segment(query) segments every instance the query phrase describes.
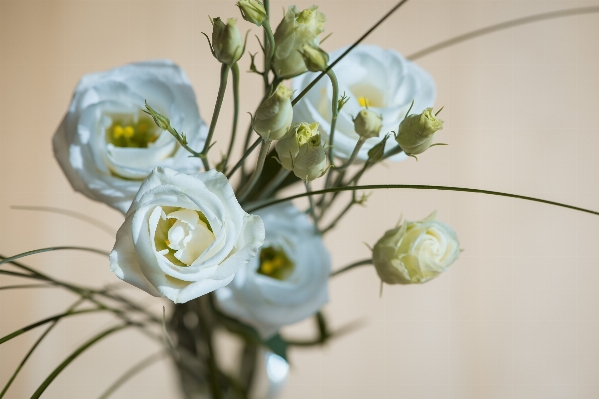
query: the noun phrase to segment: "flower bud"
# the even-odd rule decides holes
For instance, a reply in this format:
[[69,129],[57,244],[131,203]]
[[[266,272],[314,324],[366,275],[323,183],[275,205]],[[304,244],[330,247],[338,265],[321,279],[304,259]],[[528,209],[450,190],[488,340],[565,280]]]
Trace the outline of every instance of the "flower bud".
[[302,47],[300,51],[304,62],[308,70],[312,72],[322,72],[326,70],[328,66],[329,55],[319,47],[309,43],[305,43]]
[[243,19],[258,26],[262,26],[263,23],[267,16],[263,3],[257,0],[239,0],[236,5],[238,6],[241,12]]
[[385,149],[386,143],[389,137],[389,134],[386,134],[382,140],[368,151],[368,162],[372,163],[376,163],[380,161],[383,157],[385,153]]
[[318,129],[319,125],[317,122],[310,124],[303,122],[293,125],[284,137],[277,141],[275,147],[279,161],[284,169],[289,170],[293,170],[294,162],[301,146],[308,142],[310,138],[318,134],[319,130]]
[[171,127],[169,118],[166,117],[162,115],[155,110],[145,102],[146,110],[144,110],[144,112],[150,115],[158,127],[163,130],[169,130]]
[[358,114],[353,121],[354,121],[354,127],[355,131],[361,138],[366,139],[375,137],[379,137],[380,132],[382,128],[382,116],[368,109],[362,109]]
[[458,239],[454,230],[447,224],[440,222],[436,219],[436,212],[434,212],[423,220],[415,222],[406,221],[398,227],[387,231],[384,235],[374,246],[372,260],[378,274],[382,281],[388,284],[419,284],[430,280],[446,270],[458,257],[460,252]]
[[244,44],[236,24],[236,20],[232,18],[228,20],[226,24],[218,17],[213,20],[212,44],[215,57],[221,62],[228,65],[231,65],[241,58],[244,50]]
[[283,19],[276,29],[274,34],[275,44],[275,51],[272,64],[275,72],[280,78],[291,78],[299,75],[307,71],[307,68],[300,51],[306,43],[318,45],[318,35],[324,31],[324,23],[326,19],[325,15],[317,10],[317,6],[313,6],[300,12],[296,6],[290,6]]
[[305,144],[301,145],[297,154],[293,162],[293,173],[299,178],[305,181],[311,181],[322,176],[328,170],[327,159],[324,147],[321,144],[321,138],[320,133],[309,138]]
[[432,111],[432,108],[427,108],[420,114],[415,114],[409,115],[400,123],[396,140],[399,145],[407,155],[415,155],[420,154],[427,150],[432,144],[435,132],[443,128],[443,121],[436,118]]
[[293,109],[291,103],[292,90],[280,84],[272,95],[265,100],[257,109],[254,121],[254,129],[260,136],[266,140],[277,140],[284,136],[287,132],[291,124],[293,117]]

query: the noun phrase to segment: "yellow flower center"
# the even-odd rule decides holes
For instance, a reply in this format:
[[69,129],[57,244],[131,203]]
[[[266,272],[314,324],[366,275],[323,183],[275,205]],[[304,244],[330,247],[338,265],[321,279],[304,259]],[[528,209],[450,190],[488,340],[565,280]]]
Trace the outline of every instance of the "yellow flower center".
[[258,273],[275,279],[282,280],[286,279],[293,271],[294,267],[294,263],[289,259],[283,250],[272,247],[266,247],[261,250],[259,257],[260,265],[258,269]]
[[372,106],[371,102],[365,97],[360,97],[359,96],[358,101],[361,107],[367,107]]
[[152,119],[145,115],[140,115],[136,118],[132,115],[112,115],[112,124],[106,130],[106,142],[114,145],[118,147],[147,148],[149,144],[154,142],[158,137],[160,133],[153,122]]

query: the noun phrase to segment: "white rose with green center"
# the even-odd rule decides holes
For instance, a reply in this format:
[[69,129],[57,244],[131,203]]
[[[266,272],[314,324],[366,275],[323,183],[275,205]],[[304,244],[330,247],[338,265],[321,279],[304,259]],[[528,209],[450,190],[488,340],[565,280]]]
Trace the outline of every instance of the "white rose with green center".
[[143,182],[126,216],[126,220],[118,231],[115,245],[110,255],[110,269],[121,279],[155,296],[164,296],[176,303],[184,303],[229,284],[238,270],[255,257],[264,240],[264,226],[261,217],[247,214],[237,202],[231,185],[223,174],[214,170],[192,175],[183,174],[170,169],[156,168]]
[[[354,128],[353,120],[363,108],[367,107],[371,111],[382,117],[381,137],[368,138],[357,155],[357,162],[365,162],[368,158],[368,151],[381,141],[385,134],[396,131],[414,99],[413,113],[419,113],[425,109],[434,105],[436,93],[434,80],[426,71],[416,64],[406,59],[395,50],[382,48],[374,45],[358,45],[333,68],[339,83],[339,92],[349,96],[349,100],[339,112],[333,146],[335,156],[344,160],[349,159],[360,137]],[[294,122],[311,121],[318,122],[325,140],[330,141],[329,137],[331,118],[332,87],[328,79],[322,78],[294,107]],[[298,94],[316,77],[317,73],[307,73],[293,79],[293,90]],[[334,62],[347,48],[341,48],[330,53],[330,63]],[[398,154],[389,159],[398,161],[406,158],[406,154]],[[386,145],[387,151],[396,145],[393,140],[387,140]]]
[[330,271],[330,258],[320,236],[315,234],[313,226],[306,215],[290,204],[281,204],[255,212],[263,219],[266,232],[264,244],[260,250],[260,254],[239,271],[231,284],[216,291],[217,305],[226,313],[254,327],[265,340],[271,337],[283,326],[295,323],[307,318],[314,314],[328,302],[328,279]]
[[173,126],[186,135],[191,148],[201,150],[207,134],[207,127],[200,118],[194,92],[183,70],[167,59],[130,64],[103,72],[89,74],[82,77],[76,88],[68,111],[53,138],[55,156],[73,188],[91,199],[102,202],[125,213],[129,207],[143,180],[156,166],[167,167],[187,173],[195,173],[201,169],[201,160],[190,158],[188,152],[180,146],[171,134],[158,128],[149,116],[142,112],[145,99],[161,113],[169,117]]
[[387,231],[384,235],[373,247],[373,263],[381,280],[388,284],[419,284],[430,280],[446,270],[458,258],[460,251],[457,234],[450,226],[437,220],[435,211],[423,220],[414,222],[406,221],[396,228]]

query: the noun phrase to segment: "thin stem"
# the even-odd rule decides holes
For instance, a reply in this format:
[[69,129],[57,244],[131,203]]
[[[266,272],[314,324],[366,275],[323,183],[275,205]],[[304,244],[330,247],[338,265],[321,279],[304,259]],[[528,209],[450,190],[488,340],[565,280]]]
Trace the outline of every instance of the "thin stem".
[[98,399],[106,399],[113,393],[121,386],[131,378],[156,362],[164,358],[166,354],[163,350],[159,352],[151,355],[143,359],[128,370],[111,385]]
[[106,256],[110,254],[106,252],[101,250],[87,247],[71,246],[60,246],[58,247],[51,247],[45,248],[29,251],[10,257],[1,259],[0,264],[10,263],[20,258],[36,254],[53,251],[60,250],[79,250],[91,252]]
[[228,74],[230,67],[229,65],[223,63],[221,67],[220,84],[219,89],[209,130],[207,138],[200,156],[206,171],[210,170],[209,162],[207,156],[211,146],[212,139],[216,126],[226,90]]
[[351,208],[355,203],[353,196],[352,199],[349,203],[339,214],[330,224],[330,225],[321,231],[323,235],[335,227],[336,225],[342,218]]
[[585,7],[549,12],[516,19],[493,25],[466,33],[430,46],[407,57],[408,59],[413,60],[417,59],[434,52],[462,42],[494,32],[501,30],[539,21],[588,13],[595,13],[599,12],[599,7]]
[[309,212],[313,220],[314,224],[315,231],[317,234],[321,234],[318,225],[319,220],[316,214],[316,210],[314,202],[311,193],[313,192],[311,189],[311,185],[309,181],[306,181],[305,183],[306,191],[307,196],[308,194],[309,204]]
[[267,154],[272,140],[263,140],[258,159],[254,172],[251,177],[249,181],[241,192],[239,196],[239,202],[243,202],[247,197],[257,182],[259,178],[262,171]]
[[[338,101],[339,97],[339,87],[338,82],[336,76],[332,70],[327,70],[327,76],[329,77],[332,87],[333,92],[332,95],[332,104],[331,102],[332,112],[331,125],[329,133],[329,144],[328,154],[329,164],[334,166],[334,139],[336,128],[336,124],[338,116],[339,109],[339,105]],[[333,167],[331,167],[327,173],[325,184],[325,188],[330,187],[330,182],[332,174]]]
[[352,269],[361,266],[368,265],[372,265],[372,259],[363,259],[365,260],[358,261],[353,263],[338,270],[334,271],[330,274],[330,277],[333,277]]
[[54,288],[58,286],[55,284],[21,284],[19,285],[0,286],[0,291],[3,290],[18,289],[39,288]]
[[263,76],[265,92],[268,92],[270,87],[269,78],[269,73],[271,68],[271,64],[275,49],[275,42],[273,33],[267,17],[263,23],[263,25],[266,48],[264,63],[264,69]]
[[299,198],[335,192],[362,190],[393,189],[412,189],[427,190],[450,191],[455,191],[476,193],[514,198],[547,204],[579,211],[596,215],[599,215],[599,212],[583,208],[565,204],[526,196],[487,190],[447,186],[421,185],[389,184],[391,185],[368,185],[348,187],[342,187],[326,189],[299,194],[271,201],[254,207],[247,210],[247,212],[253,212],[267,207]]
[[258,200],[266,198],[272,194],[285,179],[289,175],[290,171],[282,167],[281,167],[277,173],[270,182],[266,185],[262,191],[258,196]]
[[292,105],[295,105],[305,94],[311,90],[314,85],[330,70],[342,59],[358,45],[368,36],[383,22],[388,18],[398,9],[408,1],[406,0],[401,0],[388,12],[380,19],[366,32],[343,53],[332,63],[328,66],[326,70],[316,77],[301,93],[296,96],[292,102]]
[[83,221],[93,225],[98,228],[102,230],[112,236],[116,236],[116,230],[101,221],[91,217],[85,214],[65,209],[55,207],[39,206],[11,206],[10,209],[21,210],[43,211],[46,212],[55,213],[72,217]]
[[357,142],[355,147],[349,159],[341,166],[336,168],[336,171],[339,172],[346,169],[351,165],[352,165],[366,140],[366,139],[360,137]]
[[233,89],[234,109],[232,130],[230,142],[224,162],[222,169],[223,173],[226,173],[227,164],[232,152],[236,136],[240,104],[239,95],[239,84],[240,80],[239,69],[237,62],[234,62],[231,68]]
[[231,170],[227,175],[227,178],[230,179],[231,177],[238,168],[243,165],[245,160],[262,141],[262,137],[259,137],[252,145],[249,149],[248,148],[242,157],[238,162]]

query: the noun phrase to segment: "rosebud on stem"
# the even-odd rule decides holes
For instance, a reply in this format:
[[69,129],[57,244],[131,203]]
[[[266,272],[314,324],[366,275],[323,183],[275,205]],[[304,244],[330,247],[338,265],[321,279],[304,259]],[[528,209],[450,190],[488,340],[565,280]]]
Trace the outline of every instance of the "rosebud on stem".
[[238,29],[236,25],[236,20],[232,18],[228,19],[226,24],[218,17],[211,20],[213,25],[212,40],[212,44],[214,55],[220,62],[230,66],[235,62],[239,60],[243,54],[245,46]]

